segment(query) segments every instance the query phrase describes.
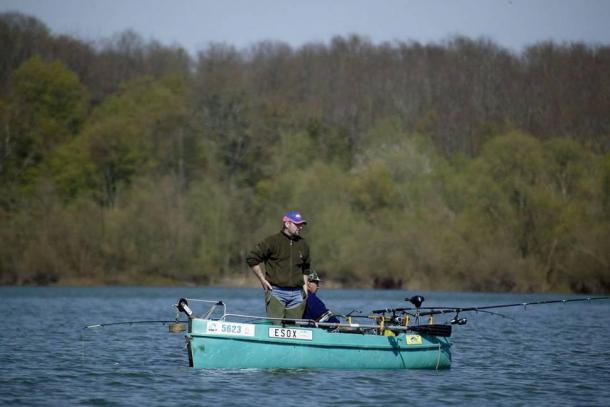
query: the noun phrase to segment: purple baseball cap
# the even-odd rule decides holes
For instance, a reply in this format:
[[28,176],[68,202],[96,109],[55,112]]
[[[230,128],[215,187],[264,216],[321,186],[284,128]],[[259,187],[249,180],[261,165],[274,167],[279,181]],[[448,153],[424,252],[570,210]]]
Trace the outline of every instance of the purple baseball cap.
[[282,221],[284,222],[288,221],[292,222],[296,224],[301,224],[306,223],[308,222],[304,219],[303,219],[299,211],[288,211],[283,217]]

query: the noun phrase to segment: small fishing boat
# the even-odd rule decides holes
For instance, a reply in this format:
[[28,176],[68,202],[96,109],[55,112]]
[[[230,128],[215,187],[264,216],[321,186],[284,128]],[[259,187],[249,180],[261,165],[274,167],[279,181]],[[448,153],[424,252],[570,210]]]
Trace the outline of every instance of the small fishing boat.
[[[169,324],[169,332],[187,332],[186,336],[189,365],[196,368],[267,368],[354,369],[448,369],[451,365],[451,341],[452,325],[466,325],[467,319],[462,315],[469,312],[490,314],[511,318],[490,310],[534,305],[578,302],[610,299],[610,297],[592,297],[468,307],[422,307],[424,297],[417,295],[406,299],[411,305],[406,307],[390,308],[374,310],[368,315],[350,315],[342,316],[345,322],[337,323],[319,322],[305,319],[287,320],[227,313],[225,302],[182,298],[174,305],[176,312],[175,320],[148,320],[115,322],[89,325],[84,328],[97,328],[107,326],[156,323]],[[189,301],[210,306],[204,313],[197,317],[189,306]],[[451,319],[439,324],[432,323],[433,317],[450,315]],[[362,324],[353,323],[355,317],[374,321]],[[180,320],[180,313],[187,315],[187,325]]]
[[[187,347],[190,366],[197,368],[300,368],[327,369],[445,369],[451,366],[451,344],[448,338],[451,333],[451,325],[395,325],[396,321],[387,320],[382,316],[376,318],[377,324],[354,324],[350,319],[345,323],[319,323],[309,320],[274,321],[267,318],[226,313],[226,305],[221,301],[189,300],[212,303],[211,307],[202,317],[196,317],[189,307],[187,299],[181,299],[176,307],[188,316]],[[212,317],[217,309],[222,309],[222,313],[216,318]]]

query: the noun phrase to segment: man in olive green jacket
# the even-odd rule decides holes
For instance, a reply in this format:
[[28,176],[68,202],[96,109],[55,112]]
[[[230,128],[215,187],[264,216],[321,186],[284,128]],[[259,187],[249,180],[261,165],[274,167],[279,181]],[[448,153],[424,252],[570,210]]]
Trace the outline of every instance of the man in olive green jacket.
[[[265,293],[266,311],[268,318],[278,318],[274,323],[280,323],[280,319],[301,319],[306,305],[308,275],[310,271],[310,264],[309,247],[304,238],[300,236],[300,232],[307,222],[302,217],[298,211],[290,211],[282,217],[283,226],[280,232],[268,237],[258,244],[247,257],[247,263],[259,280]],[[261,268],[261,263],[265,263],[265,274]]]

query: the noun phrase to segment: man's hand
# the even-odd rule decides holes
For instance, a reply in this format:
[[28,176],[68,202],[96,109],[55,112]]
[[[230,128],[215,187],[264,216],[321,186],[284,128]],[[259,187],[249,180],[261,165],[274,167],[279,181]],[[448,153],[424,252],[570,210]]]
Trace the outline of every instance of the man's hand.
[[271,285],[267,280],[263,278],[260,282],[262,287],[265,292],[270,291],[274,290],[273,289]]
[[256,275],[259,280],[264,291],[265,292],[272,291],[272,287],[271,285],[266,279],[264,275],[260,266],[261,265],[256,265],[251,267],[251,269],[255,275]]

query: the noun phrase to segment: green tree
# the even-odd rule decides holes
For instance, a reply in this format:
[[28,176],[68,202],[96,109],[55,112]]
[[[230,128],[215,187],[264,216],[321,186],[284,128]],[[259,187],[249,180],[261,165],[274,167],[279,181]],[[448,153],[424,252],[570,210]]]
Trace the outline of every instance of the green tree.
[[193,225],[188,221],[185,209],[184,198],[178,178],[166,176],[159,179],[141,177],[133,180],[129,189],[116,198],[115,205],[102,211],[104,234],[101,240],[104,256],[104,278],[110,282],[126,283],[137,281],[141,283],[156,284],[184,280],[190,276],[194,260],[193,240]]
[[26,186],[31,185],[37,178],[40,163],[58,146],[72,139],[79,131],[87,113],[88,103],[87,92],[74,73],[68,70],[58,61],[47,63],[37,56],[26,61],[11,74],[10,91],[4,109],[4,124],[1,129],[4,140],[0,165],[0,177],[4,183]]
[[544,229],[539,223],[541,213],[536,189],[543,187],[547,181],[545,177],[545,169],[546,165],[542,145],[533,137],[518,133],[512,133],[492,140],[485,145],[480,159],[477,163],[481,175],[485,174],[497,183],[506,200],[510,203],[511,212],[508,218],[513,220],[513,236],[522,257],[526,257],[531,253],[535,253],[540,247],[539,233]]
[[590,152],[589,152],[577,142],[573,140],[565,138],[552,138],[545,146],[545,151],[549,158],[550,167],[547,170],[553,181],[563,200],[568,200],[579,195],[579,184],[587,174],[589,165],[594,158]]
[[148,174],[172,174],[181,179],[184,186],[193,171],[198,171],[202,164],[201,145],[189,127],[188,110],[185,104],[183,83],[179,80],[169,79],[162,81],[156,81],[149,78],[142,78],[125,85],[117,95],[110,97],[92,113],[79,137],[61,147],[49,161],[51,173],[65,195],[69,197],[84,192],[92,193],[101,204],[108,206],[112,205],[120,189],[128,184],[133,177]]
[[41,54],[42,49],[47,45],[50,36],[48,28],[40,21],[33,17],[13,12],[0,13],[0,54],[2,57],[0,60],[0,88],[3,94],[7,87],[9,78],[12,72],[26,60],[37,54]]
[[193,231],[192,252],[191,257],[193,264],[186,276],[190,281],[209,283],[215,283],[224,282],[228,277],[236,278],[239,282],[238,272],[244,270],[246,251],[248,247],[244,229],[249,229],[252,223],[246,209],[247,204],[240,192],[210,177],[205,177],[192,184],[185,196],[184,210],[190,226]]

